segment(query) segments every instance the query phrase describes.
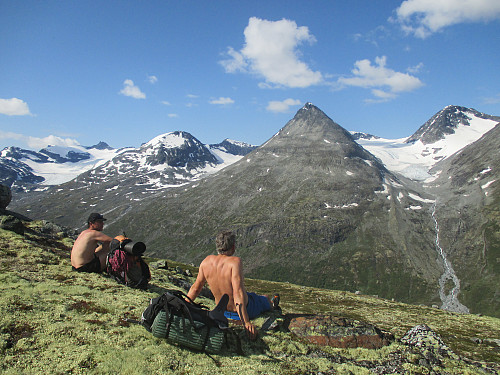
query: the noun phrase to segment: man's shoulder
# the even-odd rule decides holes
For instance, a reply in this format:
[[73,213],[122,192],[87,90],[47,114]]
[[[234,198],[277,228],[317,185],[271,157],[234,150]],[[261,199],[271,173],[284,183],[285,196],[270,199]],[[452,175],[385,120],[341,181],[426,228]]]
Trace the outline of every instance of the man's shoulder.
[[236,264],[241,263],[241,258],[234,256],[225,256],[221,257],[220,255],[215,255],[211,254],[213,255],[208,255],[202,262],[201,264],[214,263],[214,262],[218,263],[222,262],[232,264]]

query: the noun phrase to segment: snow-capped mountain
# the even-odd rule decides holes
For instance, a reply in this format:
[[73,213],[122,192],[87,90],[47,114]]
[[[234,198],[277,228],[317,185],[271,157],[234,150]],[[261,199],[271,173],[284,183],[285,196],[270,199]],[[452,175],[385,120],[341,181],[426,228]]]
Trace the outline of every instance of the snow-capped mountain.
[[495,127],[500,121],[500,117],[487,115],[472,109],[456,106],[448,106],[436,114],[416,131],[410,138],[386,139],[369,136],[357,136],[357,142],[381,160],[389,170],[400,173],[406,177],[415,180],[424,180],[428,182],[436,177],[428,172],[436,163],[449,157],[480,138],[486,133]]
[[16,147],[7,147],[2,150],[0,154],[0,182],[9,185],[21,185],[32,184],[55,185],[63,183],[74,178],[78,175],[103,163],[122,151],[113,149],[103,141],[94,146],[88,147],[76,145],[71,147],[49,146],[37,152]]
[[[110,184],[113,180],[116,186],[130,186],[139,185],[147,191],[155,191],[183,184],[198,179],[215,172],[240,159],[256,147],[243,143],[226,140],[220,144],[206,146],[188,132],[176,131],[157,136],[137,149],[127,149],[107,162],[83,175],[78,178],[79,183],[86,183],[93,184],[100,182]],[[229,144],[231,148],[228,152]]]
[[[131,148],[113,149],[103,141],[92,147],[77,146],[67,147],[49,146],[37,152],[9,146],[0,152],[0,182],[16,188],[25,188],[34,184],[45,186],[63,184],[90,170],[95,170],[105,165],[103,172],[109,172],[116,169],[122,173],[126,170],[143,173],[145,177],[154,173],[157,184],[162,179],[158,176],[165,173],[171,177],[176,173],[184,178],[171,178],[173,184],[183,183],[186,178],[195,178],[218,170],[238,160],[255,147],[242,142],[225,140],[219,144],[205,146],[187,132],[171,132],[156,137],[138,148]],[[141,177],[136,173],[136,177]]]
[[[147,242],[149,255],[181,261],[197,262],[213,251],[213,235],[221,230],[230,229],[237,233],[238,245],[250,276],[337,289],[357,290],[399,300],[431,304],[442,302],[442,307],[456,311],[486,312],[498,315],[498,287],[500,279],[494,261],[498,249],[499,145],[499,118],[456,107],[448,107],[435,116],[425,130],[407,139],[387,140],[361,135],[353,135],[332,120],[317,107],[307,103],[283,128],[264,144],[242,157],[232,148],[239,146],[234,142],[205,146],[185,131],[163,134],[138,148],[126,150],[99,166],[62,185],[50,187],[45,191],[17,195],[9,207],[31,218],[44,219],[75,228],[82,227],[89,212],[101,212],[108,218],[106,232],[115,235],[125,230],[131,237]],[[225,157],[241,159],[221,170]],[[441,129],[440,136],[426,137],[437,129]],[[431,176],[436,177],[432,182],[417,181]],[[397,172],[414,178],[409,180]]]

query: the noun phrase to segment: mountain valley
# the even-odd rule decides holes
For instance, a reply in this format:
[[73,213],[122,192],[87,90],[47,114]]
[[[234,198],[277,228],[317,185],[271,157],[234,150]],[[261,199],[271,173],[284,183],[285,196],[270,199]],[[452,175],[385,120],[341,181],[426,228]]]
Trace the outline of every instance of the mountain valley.
[[[35,219],[45,219],[74,228],[81,228],[90,211],[99,211],[108,218],[105,233],[116,235],[123,231],[130,237],[147,243],[149,255],[197,264],[214,249],[213,239],[219,230],[230,229],[237,233],[237,254],[243,258],[247,275],[257,278],[339,290],[356,291],[405,302],[439,305],[450,311],[481,313],[499,317],[500,254],[499,133],[499,117],[486,115],[464,107],[450,106],[437,113],[412,136],[403,140],[389,140],[347,131],[312,104],[308,103],[276,135],[258,148],[235,142],[207,148],[187,132],[174,132],[159,136],[137,149],[125,149],[66,183],[44,186],[35,178],[20,189],[13,189],[12,209]],[[13,160],[2,157],[2,167]],[[1,168],[3,181],[8,174]]]

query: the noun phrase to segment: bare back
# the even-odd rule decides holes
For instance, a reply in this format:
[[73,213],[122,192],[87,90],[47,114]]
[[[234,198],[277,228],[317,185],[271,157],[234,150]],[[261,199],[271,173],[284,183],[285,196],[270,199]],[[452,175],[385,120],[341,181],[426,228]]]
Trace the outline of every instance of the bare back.
[[[99,231],[88,228],[79,235],[74,244],[71,253],[71,263],[73,267],[78,268],[88,263],[93,260],[95,254],[97,254],[101,249],[107,251],[109,247],[109,242],[113,239]],[[102,249],[99,245],[99,242],[103,243]]]
[[241,267],[241,259],[233,256],[219,255],[210,255],[201,263],[200,270],[209,285],[217,303],[225,293],[229,295],[229,302],[227,308],[228,311],[235,311],[235,293],[242,292],[246,295],[243,283],[243,277]]

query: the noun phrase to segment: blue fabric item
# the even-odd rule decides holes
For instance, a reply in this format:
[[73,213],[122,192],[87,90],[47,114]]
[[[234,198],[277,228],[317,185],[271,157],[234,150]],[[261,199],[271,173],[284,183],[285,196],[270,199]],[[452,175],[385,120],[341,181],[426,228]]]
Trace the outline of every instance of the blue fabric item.
[[[248,297],[247,312],[249,316],[249,319],[253,319],[262,313],[271,310],[271,306],[267,297],[259,295],[255,293],[251,292],[247,292]],[[235,312],[225,311],[224,315],[229,319],[236,320],[240,320],[239,314]]]

